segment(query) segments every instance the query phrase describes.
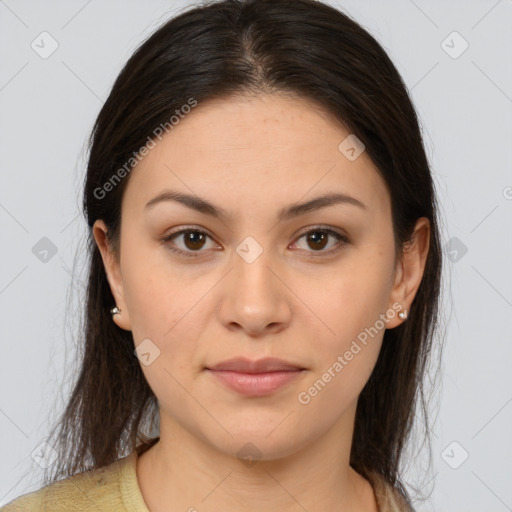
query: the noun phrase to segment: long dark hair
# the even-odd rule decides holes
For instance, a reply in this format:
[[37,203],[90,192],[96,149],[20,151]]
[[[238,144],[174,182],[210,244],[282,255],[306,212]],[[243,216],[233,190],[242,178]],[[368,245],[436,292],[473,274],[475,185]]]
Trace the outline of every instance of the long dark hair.
[[[442,265],[437,205],[434,186],[415,109],[399,73],[379,43],[353,19],[334,8],[314,0],[225,0],[192,7],[166,22],[139,46],[122,70],[98,116],[89,140],[89,157],[82,205],[90,229],[98,218],[107,224],[109,241],[118,255],[122,195],[141,148],[158,138],[158,127],[172,128],[171,118],[183,112],[184,106],[236,95],[281,92],[299,95],[328,110],[364,143],[367,153],[382,176],[390,193],[396,249],[401,250],[411,237],[417,218],[428,217],[431,225],[430,246],[424,274],[406,322],[386,331],[376,367],[359,397],[350,463],[363,477],[378,472],[404,496],[408,496],[400,476],[404,448],[410,438],[418,404],[428,436],[429,427],[424,382],[439,324],[438,316]],[[46,484],[85,470],[105,466],[136,448],[145,451],[159,439],[150,433],[158,426],[158,401],[146,381],[135,353],[132,334],[113,323],[110,310],[114,303],[99,251],[89,228],[88,246],[88,279],[78,375],[66,407],[48,441],[60,455],[45,476]]]

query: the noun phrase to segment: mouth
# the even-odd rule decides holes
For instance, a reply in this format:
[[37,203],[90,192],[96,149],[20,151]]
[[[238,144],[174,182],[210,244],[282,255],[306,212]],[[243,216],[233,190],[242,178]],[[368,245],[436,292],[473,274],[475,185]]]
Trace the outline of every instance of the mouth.
[[307,370],[299,365],[275,358],[267,358],[254,361],[243,358],[235,358],[204,369],[209,373],[219,382],[240,394],[251,397],[264,396],[271,394],[284,386],[304,373]]

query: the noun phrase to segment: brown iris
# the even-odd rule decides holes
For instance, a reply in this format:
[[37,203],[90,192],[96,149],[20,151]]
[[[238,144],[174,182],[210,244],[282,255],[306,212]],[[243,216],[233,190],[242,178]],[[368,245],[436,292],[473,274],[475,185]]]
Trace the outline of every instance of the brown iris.
[[312,231],[314,232],[310,232],[307,236],[308,244],[311,240],[312,241],[314,242],[314,246],[309,246],[316,249],[323,249],[325,246],[328,239],[328,234],[324,232],[320,231]]
[[183,234],[186,247],[191,250],[195,250],[200,249],[203,247],[206,237],[204,233],[193,231],[188,231]]

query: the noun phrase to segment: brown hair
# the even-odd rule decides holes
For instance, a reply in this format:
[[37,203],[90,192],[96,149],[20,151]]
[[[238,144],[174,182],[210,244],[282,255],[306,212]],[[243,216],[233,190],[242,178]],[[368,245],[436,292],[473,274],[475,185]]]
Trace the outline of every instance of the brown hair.
[[[200,104],[211,99],[266,92],[294,93],[328,110],[365,144],[366,151],[383,178],[390,193],[396,248],[401,251],[410,240],[416,220],[424,215],[431,223],[430,247],[424,274],[406,322],[386,332],[376,366],[358,400],[350,465],[364,477],[375,472],[407,497],[399,472],[403,450],[410,437],[417,401],[421,408],[428,438],[428,417],[423,384],[437,328],[442,264],[437,207],[433,182],[415,110],[400,75],[383,48],[367,31],[341,11],[315,0],[224,0],[190,8],[164,23],[134,53],[123,68],[97,118],[89,142],[89,157],[82,204],[89,229],[98,218],[106,222],[110,242],[118,255],[121,202],[129,176],[125,176],[103,196],[98,192],[148,141],[156,138],[155,131],[192,98]],[[88,277],[80,367],[69,401],[49,441],[60,454],[46,483],[84,470],[105,466],[138,446],[144,450],[159,440],[149,434],[158,424],[158,402],[144,376],[134,350],[133,334],[118,327],[112,320],[110,309],[114,303],[102,261],[90,229],[88,241]]]

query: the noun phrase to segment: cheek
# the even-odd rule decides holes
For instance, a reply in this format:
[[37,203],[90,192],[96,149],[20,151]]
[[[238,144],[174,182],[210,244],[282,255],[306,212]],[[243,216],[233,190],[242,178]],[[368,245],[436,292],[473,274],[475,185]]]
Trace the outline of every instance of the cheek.
[[322,367],[326,368],[332,365],[338,356],[347,354],[347,359],[352,358],[347,366],[356,367],[365,372],[375,364],[386,325],[385,318],[391,320],[392,316],[388,310],[388,302],[390,290],[391,259],[378,252],[374,254],[368,253],[366,258],[362,252],[352,260],[348,260],[328,276],[320,287],[316,284],[317,293],[310,297],[308,304],[316,316],[310,320],[317,323],[320,317],[322,335],[317,337],[315,344],[319,348],[318,353]]
[[[134,342],[137,347],[145,338],[154,343],[160,352],[156,367],[163,366],[181,380],[190,372],[197,349],[197,342],[201,337],[208,314],[205,308],[208,304],[208,300],[201,300],[212,287],[212,278],[185,280],[179,272],[170,272],[168,268],[163,268],[161,263],[151,264],[148,257],[143,265],[130,255],[125,260],[126,270],[125,295],[129,310]],[[147,367],[148,374],[152,371],[151,367]]]
[[321,293],[317,295],[316,301],[319,311],[323,311],[334,325],[343,325],[347,327],[353,324],[363,327],[374,323],[379,314],[386,309],[390,291],[388,271],[384,269],[381,271],[368,267],[362,271],[358,269],[331,277]]
[[130,310],[134,348],[144,343],[157,355],[147,366],[139,355],[141,368],[150,387],[158,398],[160,403],[172,411],[172,404],[179,404],[184,413],[190,405],[185,390],[193,390],[193,376],[196,369],[197,344],[202,328],[201,319],[204,315],[202,304],[198,302],[198,298],[205,294],[204,285],[185,287],[179,276],[164,278],[153,269],[153,271],[140,270],[136,277],[131,273],[132,278],[127,287],[127,300]]
[[[143,238],[140,243],[136,243],[136,237],[130,238],[131,233],[126,236],[124,251],[121,260],[121,267],[125,296],[129,309],[133,330],[149,329],[160,336],[172,326],[173,318],[179,315],[178,309],[183,302],[176,301],[176,297],[184,286],[176,272],[172,272],[172,266],[162,258],[162,248],[154,246]],[[142,331],[140,334],[145,335]]]
[[314,351],[310,352],[314,361],[312,374],[301,389],[303,395],[297,398],[301,404],[307,405],[305,412],[315,417],[319,415],[324,416],[325,421],[335,421],[344,410],[358,397],[371,375],[376,363],[381,348],[385,325],[379,316],[386,313],[385,293],[383,291],[386,280],[376,281],[371,275],[361,279],[358,273],[352,273],[347,277],[332,280],[324,293],[318,295],[315,308],[324,324],[319,327],[317,318],[310,320],[317,325],[316,333],[323,332],[311,337],[314,341]]

